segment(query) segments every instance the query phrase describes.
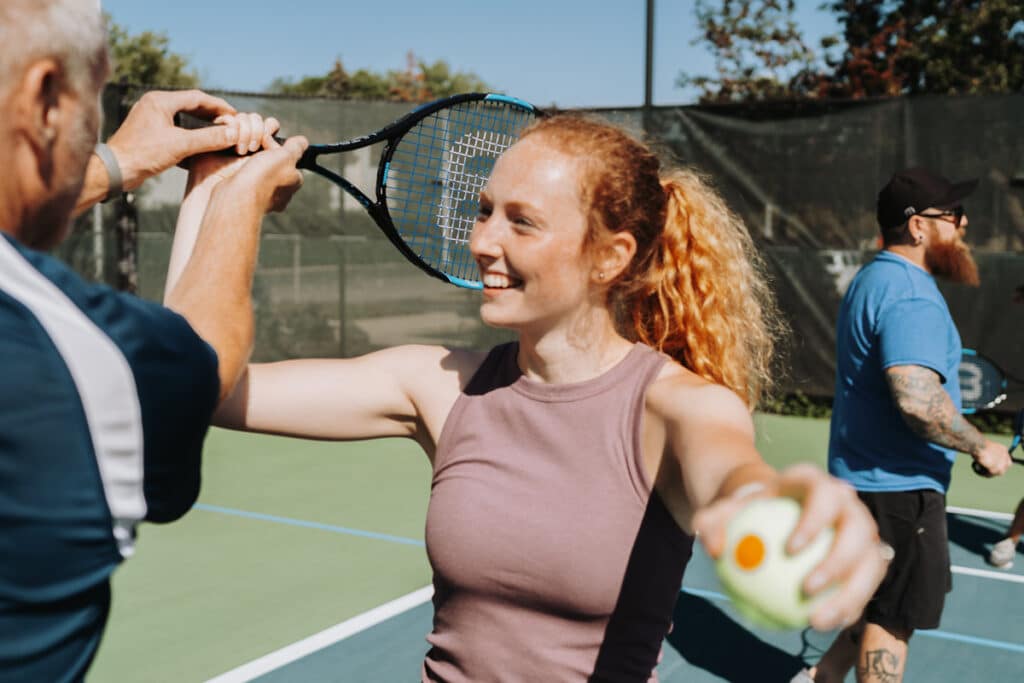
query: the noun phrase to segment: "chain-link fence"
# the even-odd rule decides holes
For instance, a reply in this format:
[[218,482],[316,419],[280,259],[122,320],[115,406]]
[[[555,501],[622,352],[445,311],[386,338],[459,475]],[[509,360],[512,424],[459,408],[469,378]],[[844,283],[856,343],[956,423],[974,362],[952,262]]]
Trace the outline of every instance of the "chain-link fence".
[[[929,166],[954,179],[979,177],[979,189],[965,202],[970,222],[966,239],[974,246],[984,280],[980,289],[941,284],[966,345],[988,354],[1012,374],[1024,376],[1024,305],[1012,303],[1013,290],[1024,282],[1024,141],[1016,131],[1024,117],[1024,96],[930,97],[873,101],[772,105],[600,110],[595,113],[641,133],[643,128],[668,160],[702,169],[746,222],[766,258],[780,304],[794,332],[788,340],[783,389],[828,397],[833,391],[835,315],[846,284],[878,245],[873,203],[878,190],[896,169],[913,165]],[[256,359],[350,355],[399,343],[420,342],[484,347],[509,337],[505,332],[484,327],[477,314],[479,295],[431,279],[400,257],[356,202],[326,180],[311,175],[286,212],[266,218],[254,291],[257,314]],[[85,214],[60,254],[86,275],[152,299],[160,299],[176,214],[186,174],[174,168],[126,197]],[[239,109],[278,117],[285,133],[301,133],[314,142],[331,142],[371,132],[407,113],[409,105],[219,93]],[[379,148],[368,148],[334,158],[337,170],[366,191],[373,190]],[[103,96],[108,132],[121,120],[139,91],[112,85]],[[1018,395],[1006,407],[1024,406]]]

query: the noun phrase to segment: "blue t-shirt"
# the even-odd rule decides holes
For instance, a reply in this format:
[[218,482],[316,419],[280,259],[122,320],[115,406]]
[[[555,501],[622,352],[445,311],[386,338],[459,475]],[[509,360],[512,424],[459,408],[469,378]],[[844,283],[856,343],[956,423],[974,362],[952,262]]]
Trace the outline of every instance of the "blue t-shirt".
[[83,280],[57,260],[25,248],[6,236],[0,238],[0,551],[0,681],[79,681],[96,652],[109,609],[109,577],[118,564],[133,551],[135,526],[142,520],[165,522],[182,516],[198,497],[202,445],[219,392],[216,354],[180,316],[161,306]]
[[962,348],[958,331],[932,275],[899,255],[884,250],[856,275],[843,300],[837,323],[837,373],[829,445],[829,471],[862,491],[898,491],[930,489],[946,493],[956,452],[920,438],[908,427],[894,401],[884,371],[892,366],[915,365],[935,370],[957,409],[961,406],[958,371]]

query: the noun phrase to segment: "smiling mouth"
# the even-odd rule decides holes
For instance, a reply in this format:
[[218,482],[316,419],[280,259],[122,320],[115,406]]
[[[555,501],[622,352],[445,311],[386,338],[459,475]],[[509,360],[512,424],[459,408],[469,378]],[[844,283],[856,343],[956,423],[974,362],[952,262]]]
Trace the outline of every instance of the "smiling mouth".
[[504,274],[494,273],[483,274],[482,281],[485,287],[489,289],[509,289],[516,288],[522,285],[522,281]]

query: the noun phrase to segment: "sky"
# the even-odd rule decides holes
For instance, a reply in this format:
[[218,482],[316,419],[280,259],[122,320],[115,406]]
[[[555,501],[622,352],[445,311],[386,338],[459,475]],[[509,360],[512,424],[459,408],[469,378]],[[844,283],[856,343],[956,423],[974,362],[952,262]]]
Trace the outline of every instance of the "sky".
[[[381,73],[404,69],[410,49],[422,62],[446,61],[454,70],[474,73],[493,89],[543,106],[580,107],[626,107],[643,105],[646,0],[294,0],[290,2],[199,0],[102,0],[103,9],[132,34],[148,30],[167,34],[171,50],[188,58],[205,88],[260,93],[277,77],[294,79],[327,73],[338,57],[350,73],[362,68]],[[681,69],[697,75],[712,73],[713,60],[705,46],[692,44],[698,30],[692,0],[654,0],[655,16],[652,98],[655,105],[691,104],[697,93],[674,86]],[[822,36],[839,32],[833,14],[818,9],[821,0],[799,0],[796,18],[808,45],[815,47]]]

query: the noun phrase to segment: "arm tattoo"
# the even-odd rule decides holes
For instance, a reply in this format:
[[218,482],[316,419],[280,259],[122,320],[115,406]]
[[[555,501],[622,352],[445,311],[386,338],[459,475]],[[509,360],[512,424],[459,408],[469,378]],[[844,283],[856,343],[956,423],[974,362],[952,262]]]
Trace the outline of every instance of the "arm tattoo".
[[899,683],[902,678],[902,667],[899,657],[891,651],[884,649],[879,649],[866,652],[862,661],[857,663],[858,677],[859,681],[883,683]]
[[938,376],[934,371],[918,366],[901,366],[898,371],[891,368],[885,372],[894,400],[906,423],[914,433],[927,441],[973,455],[982,449],[985,443],[984,437],[957,410],[949,396],[942,388]]

